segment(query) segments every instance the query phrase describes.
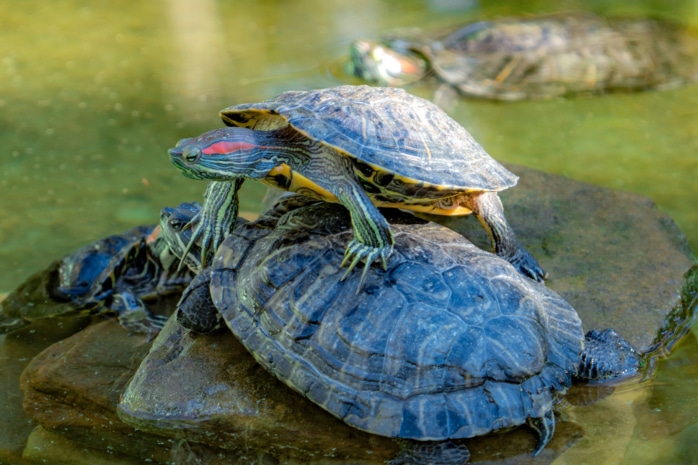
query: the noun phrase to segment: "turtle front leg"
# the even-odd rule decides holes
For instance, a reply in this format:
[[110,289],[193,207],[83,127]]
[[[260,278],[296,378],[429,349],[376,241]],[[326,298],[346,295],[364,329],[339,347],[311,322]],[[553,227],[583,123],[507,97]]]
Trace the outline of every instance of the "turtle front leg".
[[363,191],[358,187],[348,194],[338,194],[337,196],[341,203],[349,210],[353,227],[354,237],[347,246],[341,266],[348,266],[347,270],[341,279],[344,280],[353,269],[361,260],[365,260],[365,266],[361,276],[360,287],[368,269],[375,260],[380,259],[384,270],[387,269],[387,259],[393,251],[394,238],[388,222]]
[[220,245],[230,233],[236,221],[238,214],[238,191],[242,185],[244,179],[240,178],[233,181],[214,181],[210,182],[204,195],[204,202],[201,214],[194,217],[190,223],[197,224],[192,234],[191,239],[182,256],[186,257],[194,244],[200,240],[201,256],[201,267],[204,268],[209,258],[213,256]]
[[113,294],[109,303],[108,307],[117,314],[120,325],[129,331],[129,333],[143,333],[150,334],[157,333],[161,330],[168,319],[166,316],[154,314],[148,310],[144,302],[134,294],[127,292],[123,292]]
[[344,280],[359,262],[363,260],[365,264],[358,287],[360,289],[365,276],[372,263],[380,258],[383,269],[387,269],[387,260],[393,250],[394,238],[389,224],[354,177],[352,163],[348,157],[327,152],[325,157],[317,157],[311,160],[304,169],[305,173],[312,173],[315,182],[335,196],[339,202],[349,210],[353,228],[354,237],[347,246],[341,266],[347,266],[347,270],[340,280]]
[[470,198],[469,206],[490,237],[496,254],[508,261],[522,274],[539,282],[543,282],[547,275],[536,260],[519,242],[504,215],[502,204],[496,192],[485,192]]

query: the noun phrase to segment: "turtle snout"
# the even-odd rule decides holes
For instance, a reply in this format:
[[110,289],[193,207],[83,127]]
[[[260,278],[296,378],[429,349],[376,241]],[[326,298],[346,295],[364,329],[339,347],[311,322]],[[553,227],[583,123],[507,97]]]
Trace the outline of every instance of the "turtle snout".
[[178,141],[174,148],[169,149],[168,154],[174,160],[180,159],[187,163],[194,163],[199,159],[202,153],[200,148],[197,147],[196,144],[192,144],[193,138],[185,138]]
[[177,147],[169,149],[168,153],[171,161],[186,177],[194,179],[204,179],[199,171],[199,167],[196,163],[200,158],[202,154],[201,150],[197,147],[181,147],[181,140]]

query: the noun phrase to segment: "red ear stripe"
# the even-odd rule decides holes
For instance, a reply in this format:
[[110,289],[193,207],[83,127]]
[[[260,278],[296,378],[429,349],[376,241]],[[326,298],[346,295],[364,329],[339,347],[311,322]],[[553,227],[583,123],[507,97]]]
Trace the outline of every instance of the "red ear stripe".
[[203,149],[202,153],[206,155],[213,155],[226,154],[242,150],[250,150],[256,148],[255,144],[247,142],[239,141],[219,141]]

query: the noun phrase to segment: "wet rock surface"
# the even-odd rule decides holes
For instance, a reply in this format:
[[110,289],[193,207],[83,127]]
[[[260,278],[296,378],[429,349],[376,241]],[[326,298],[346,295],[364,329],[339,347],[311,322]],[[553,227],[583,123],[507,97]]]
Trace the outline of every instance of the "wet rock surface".
[[23,409],[46,430],[59,433],[71,440],[84,444],[89,443],[101,449],[120,451],[122,447],[137,448],[144,459],[163,460],[169,451],[144,437],[120,422],[115,412],[115,405],[134,371],[148,352],[150,345],[145,335],[128,336],[115,320],[107,320],[90,326],[86,329],[52,345],[35,357],[21,374],[20,385],[24,396]]
[[288,389],[254,361],[243,346],[226,330],[212,335],[198,335],[183,329],[175,321],[170,320],[124,393],[119,408],[120,417],[127,423],[144,430],[173,436],[184,430],[189,440],[247,455],[256,450],[262,451],[282,463],[322,463],[336,459],[359,459],[369,451],[374,459],[365,463],[381,463],[397,452],[397,446],[391,441],[355,430]]
[[[56,433],[77,445],[124,456],[156,463],[342,463],[363,464],[384,463],[399,450],[394,441],[356,431],[296,394],[259,367],[228,331],[206,336],[187,333],[171,320],[154,342],[143,336],[129,336],[113,319],[94,324],[52,345],[35,357],[40,349],[27,349],[22,362],[15,357],[11,344],[4,370],[14,386],[19,372],[33,356],[21,379],[25,413],[17,412],[26,424],[24,435],[40,424],[33,436],[40,438]],[[691,315],[686,301],[696,293],[696,268],[683,236],[671,220],[641,196],[607,190],[520,167],[510,168],[522,177],[519,187],[502,193],[507,216],[521,240],[549,273],[548,286],[566,298],[579,312],[586,329],[613,327],[643,352],[665,346],[683,331]],[[573,420],[561,420],[551,444],[537,457],[531,457],[536,435],[526,427],[467,441],[474,463],[550,463],[584,437],[584,430]],[[484,247],[489,246],[475,219],[460,220],[453,226]],[[8,399],[16,408],[20,395],[16,388]],[[11,444],[16,452],[22,445],[21,434]],[[7,335],[1,348],[5,351],[14,336]],[[44,326],[33,331],[52,331]]]

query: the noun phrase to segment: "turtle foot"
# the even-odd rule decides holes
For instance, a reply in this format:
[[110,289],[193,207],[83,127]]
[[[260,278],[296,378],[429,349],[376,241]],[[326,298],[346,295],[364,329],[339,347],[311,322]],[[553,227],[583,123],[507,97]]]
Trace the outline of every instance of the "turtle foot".
[[541,267],[536,259],[527,251],[523,247],[519,247],[516,253],[510,257],[503,257],[513,265],[517,270],[521,274],[536,281],[543,283],[547,277],[547,272]]
[[201,269],[205,268],[206,264],[211,260],[218,248],[229,234],[236,222],[238,210],[237,192],[242,184],[243,179],[239,179],[234,182],[210,182],[204,197],[203,210],[190,221],[190,225],[193,229],[191,238],[182,256],[187,257],[190,251],[195,250],[198,245],[200,251]]
[[117,314],[120,325],[124,328],[131,334],[157,334],[163,328],[169,317],[162,315],[158,315],[151,313],[139,299],[131,294],[126,293],[115,294],[109,308]]
[[344,281],[359,262],[363,260],[365,264],[357,290],[357,294],[363,282],[367,272],[373,262],[380,258],[383,269],[387,270],[387,260],[393,250],[393,246],[389,245],[380,247],[372,247],[364,244],[356,240],[352,240],[347,246],[341,266],[343,267],[348,264],[347,270],[342,277],[340,281]]
[[184,292],[178,304],[176,314],[175,312],[177,322],[186,329],[203,334],[211,333],[225,326],[225,323],[216,308],[211,296],[209,288],[211,277],[211,269],[206,269],[199,274],[190,284]]
[[187,253],[198,239],[200,242],[200,251],[201,269],[205,268],[208,262],[208,258],[213,256],[221,243],[223,242],[224,238],[222,234],[211,233],[212,228],[208,227],[211,223],[204,217],[197,225],[193,232],[192,237],[187,247]]
[[[216,251],[225,238],[225,234],[220,233],[216,233],[215,222],[209,220],[204,210],[202,214],[197,214],[190,222],[188,227],[193,227],[191,237],[183,252],[178,271],[185,265],[200,270],[206,267],[207,263],[210,262]],[[190,253],[196,253],[198,248],[198,262]],[[229,228],[222,230],[229,230]]]
[[584,347],[581,358],[581,362],[576,375],[578,379],[586,380],[592,382],[617,382],[640,374],[646,366],[642,356],[633,346],[612,329],[604,330],[591,330],[586,333]]

